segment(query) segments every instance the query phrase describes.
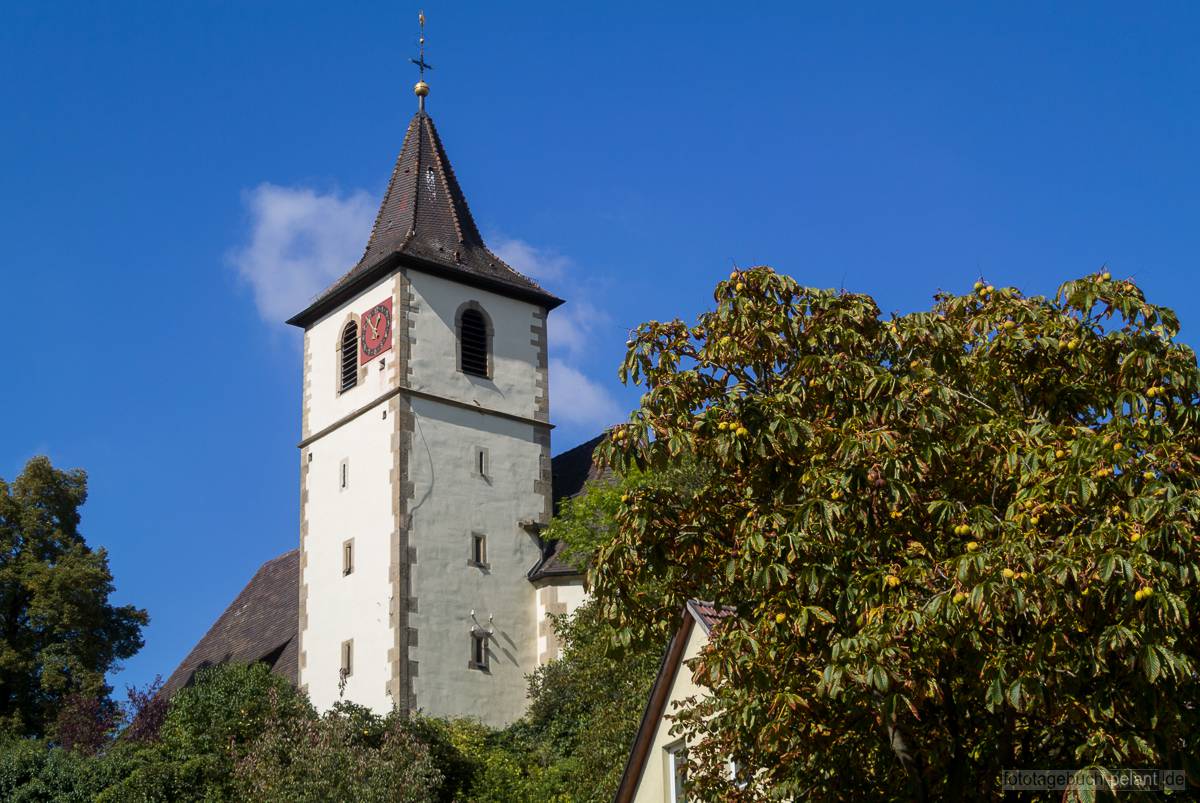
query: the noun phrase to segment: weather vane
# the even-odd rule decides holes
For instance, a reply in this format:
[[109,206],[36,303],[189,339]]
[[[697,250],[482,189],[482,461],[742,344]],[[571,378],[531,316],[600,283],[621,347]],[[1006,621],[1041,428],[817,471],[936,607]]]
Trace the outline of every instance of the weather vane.
[[424,72],[428,69],[432,70],[432,66],[425,62],[424,55],[425,38],[424,33],[425,18],[422,10],[418,15],[418,20],[420,28],[419,43],[419,54],[417,58],[410,58],[410,62],[416,65],[419,70],[419,79],[414,88],[414,92],[419,100],[419,110],[424,111],[424,99],[429,93],[429,86],[424,80]]

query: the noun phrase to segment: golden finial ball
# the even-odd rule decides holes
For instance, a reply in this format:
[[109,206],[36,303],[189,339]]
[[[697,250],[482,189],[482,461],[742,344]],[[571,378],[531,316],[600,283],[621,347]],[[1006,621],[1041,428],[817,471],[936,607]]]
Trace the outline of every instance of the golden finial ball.
[[429,93],[429,85],[423,81],[418,81],[414,87],[414,94],[419,97],[426,97]]

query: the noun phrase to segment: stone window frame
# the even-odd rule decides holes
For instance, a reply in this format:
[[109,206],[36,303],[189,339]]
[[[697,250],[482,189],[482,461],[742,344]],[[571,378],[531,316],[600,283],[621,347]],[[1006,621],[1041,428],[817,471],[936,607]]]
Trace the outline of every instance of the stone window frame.
[[342,542],[342,562],[343,566],[342,571],[342,576],[348,576],[354,572],[355,568],[355,549],[354,538],[349,538]]
[[[492,318],[481,304],[475,300],[469,300],[461,304],[455,312],[455,339],[456,365],[458,372],[467,376],[490,380],[494,378],[494,326]],[[483,319],[485,328],[486,375],[481,376],[464,370],[462,362],[462,320],[464,313],[469,310],[477,311]]]
[[490,569],[490,564],[488,561],[488,554],[487,537],[486,533],[479,531],[471,531],[469,545],[470,550],[467,565],[482,569]]
[[353,638],[342,641],[340,646],[339,667],[339,675],[343,680],[352,676],[354,660],[353,651]]
[[470,650],[468,664],[468,669],[478,670],[484,672],[490,672],[489,658],[490,652],[488,648],[489,634],[486,630],[476,627],[470,631]]
[[483,446],[475,445],[473,449],[472,458],[472,476],[488,480],[491,475],[490,466],[490,452],[488,448]]

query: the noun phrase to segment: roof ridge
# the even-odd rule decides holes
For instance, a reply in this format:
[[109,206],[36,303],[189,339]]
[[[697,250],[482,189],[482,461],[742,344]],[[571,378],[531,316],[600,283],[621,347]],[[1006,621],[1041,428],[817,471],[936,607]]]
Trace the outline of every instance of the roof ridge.
[[[447,197],[451,219],[460,245],[465,245],[464,231],[459,216],[454,188],[450,186],[447,173],[451,174],[457,186],[456,177],[453,177],[453,169],[448,159],[442,160],[442,146],[431,118],[426,113],[421,112],[431,141],[431,150],[438,167],[439,180]],[[470,217],[469,207],[464,209],[466,215]],[[461,201],[466,208],[466,202],[464,197]],[[456,262],[458,258],[458,250],[455,254]]]
[[[359,261],[359,265],[366,260],[373,246],[382,235],[381,226],[394,189],[398,189],[398,178],[404,153],[404,147],[416,122],[415,118],[409,124],[400,151],[397,156],[383,197],[379,206],[372,229]],[[412,205],[413,211],[407,230],[411,230],[415,219],[415,196]]]

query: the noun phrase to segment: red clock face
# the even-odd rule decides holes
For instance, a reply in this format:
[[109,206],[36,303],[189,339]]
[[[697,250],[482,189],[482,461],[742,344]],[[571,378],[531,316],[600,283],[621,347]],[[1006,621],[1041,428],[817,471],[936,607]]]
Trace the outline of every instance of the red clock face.
[[390,349],[392,344],[392,299],[388,298],[375,306],[361,316],[360,327],[360,364],[364,364]]

